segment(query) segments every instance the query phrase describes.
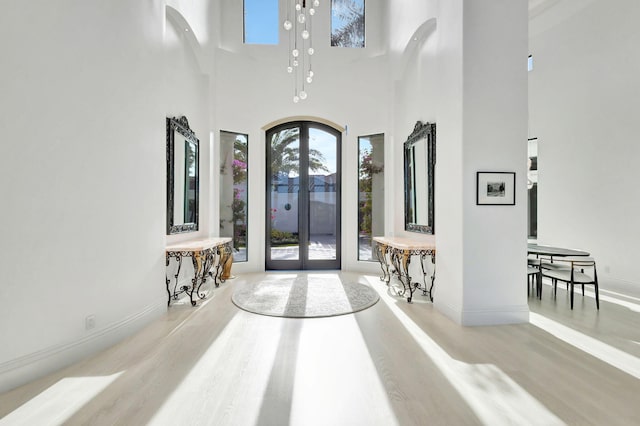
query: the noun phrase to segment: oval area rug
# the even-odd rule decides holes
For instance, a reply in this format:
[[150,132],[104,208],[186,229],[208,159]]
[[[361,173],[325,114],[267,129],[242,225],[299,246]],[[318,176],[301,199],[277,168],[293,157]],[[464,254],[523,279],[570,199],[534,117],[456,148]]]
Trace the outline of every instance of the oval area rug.
[[341,281],[338,275],[326,274],[275,274],[256,281],[248,281],[238,282],[232,297],[233,303],[241,309],[257,314],[293,318],[307,318],[343,315],[363,310],[372,306],[379,300],[379,295],[374,289],[367,285],[355,282]]

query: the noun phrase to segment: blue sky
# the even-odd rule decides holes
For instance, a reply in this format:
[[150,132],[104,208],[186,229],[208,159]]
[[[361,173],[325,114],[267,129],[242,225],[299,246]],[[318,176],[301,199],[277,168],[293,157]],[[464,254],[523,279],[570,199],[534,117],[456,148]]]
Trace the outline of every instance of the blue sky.
[[[250,44],[279,44],[279,37],[280,24],[278,15],[279,7],[278,0],[244,0],[244,19],[245,43]],[[332,9],[332,31],[340,31],[348,22],[338,17],[345,5],[338,3],[332,4],[331,0],[322,0],[322,6],[327,3]],[[352,5],[355,5],[358,12],[364,13],[364,0],[353,0]]]
[[336,138],[334,135],[320,129],[310,128],[309,131],[309,148],[319,150],[323,154],[325,161],[325,166],[329,169],[328,172],[311,172],[314,174],[328,174],[335,173],[337,168],[337,161]]
[[245,16],[245,43],[252,44],[278,44],[279,38],[278,5],[278,0],[244,0],[245,10],[244,9]]

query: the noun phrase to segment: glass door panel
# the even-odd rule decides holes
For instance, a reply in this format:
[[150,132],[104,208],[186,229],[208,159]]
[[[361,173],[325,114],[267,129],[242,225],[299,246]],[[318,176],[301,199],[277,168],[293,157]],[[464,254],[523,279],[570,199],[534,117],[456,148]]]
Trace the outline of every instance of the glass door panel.
[[298,221],[300,178],[299,174],[300,166],[300,128],[294,127],[273,133],[270,139],[270,183],[269,226],[270,260],[300,260]]
[[267,132],[267,170],[266,269],[340,269],[340,157],[340,132],[319,123],[297,122],[281,125]]
[[308,256],[309,260],[336,260],[337,234],[337,227],[339,220],[336,214],[337,208],[336,190],[337,154],[337,140],[336,136],[317,128],[309,128],[309,164],[308,168],[309,212],[309,235]]

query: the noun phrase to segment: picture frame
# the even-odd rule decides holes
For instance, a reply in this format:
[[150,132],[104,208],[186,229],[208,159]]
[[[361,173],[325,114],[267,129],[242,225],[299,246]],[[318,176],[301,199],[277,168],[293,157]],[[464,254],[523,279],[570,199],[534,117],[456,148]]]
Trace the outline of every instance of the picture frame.
[[476,205],[515,205],[515,172],[492,172],[478,171],[476,178]]

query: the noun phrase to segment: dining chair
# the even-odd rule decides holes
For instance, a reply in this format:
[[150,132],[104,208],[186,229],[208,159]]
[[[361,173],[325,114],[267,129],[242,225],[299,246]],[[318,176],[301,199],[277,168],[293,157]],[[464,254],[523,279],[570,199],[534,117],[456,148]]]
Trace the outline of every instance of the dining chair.
[[544,269],[549,269],[553,270],[562,269],[569,269],[569,265],[561,260],[565,259],[561,257],[555,257],[557,258],[551,256],[547,257],[539,257],[540,266]]
[[528,258],[527,273],[527,281],[528,297],[532,288],[535,287],[536,292],[536,296],[541,300],[542,292],[542,278],[541,274],[540,261],[537,259],[532,258]]
[[584,295],[584,285],[593,285],[594,289],[597,309],[599,309],[599,291],[596,267],[596,263],[594,259],[587,257],[566,257],[564,258],[555,260],[554,263],[565,263],[565,268],[559,267],[555,269],[546,269],[542,266],[542,276],[551,279],[554,286],[554,296],[556,293],[556,287],[557,281],[562,281],[567,283],[570,294],[570,301],[571,309],[573,309],[574,299],[574,285],[581,285],[583,297]]
[[[570,270],[570,264],[565,262],[560,261],[564,258],[558,259],[557,255],[555,260],[553,256],[542,256],[538,258],[540,265],[541,270]],[[552,278],[552,285],[554,292],[554,297],[556,296],[557,290],[557,280]],[[569,289],[569,283],[567,283],[567,292]]]

